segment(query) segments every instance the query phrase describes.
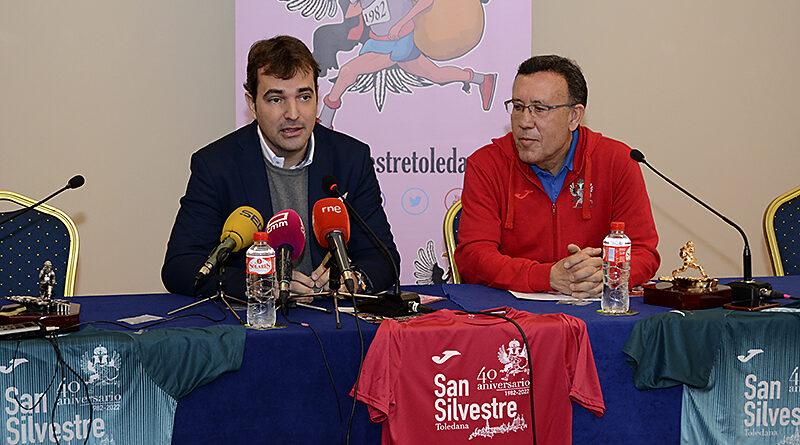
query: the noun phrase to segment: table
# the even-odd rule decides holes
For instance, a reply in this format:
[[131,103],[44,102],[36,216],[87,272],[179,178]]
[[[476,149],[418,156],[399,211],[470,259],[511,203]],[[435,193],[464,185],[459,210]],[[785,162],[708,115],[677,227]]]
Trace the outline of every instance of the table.
[[[342,330],[336,330],[334,316],[311,310],[294,309],[288,314],[291,321],[308,323],[318,334],[335,382],[343,418],[341,423],[331,379],[324,364],[320,345],[309,327],[293,325],[272,331],[248,331],[242,368],[237,372],[229,373],[180,400],[176,414],[173,438],[173,444],[213,444],[252,441],[256,443],[338,443],[349,416],[353,399],[347,396],[354,382],[361,353],[360,327],[365,352],[378,327],[362,322],[357,326],[354,317],[342,315]],[[678,443],[680,434],[680,387],[663,390],[639,391],[633,387],[632,373],[621,350],[635,323],[642,318],[670,309],[644,305],[640,298],[632,298],[631,308],[641,312],[637,316],[616,317],[597,314],[599,303],[581,307],[553,303],[518,300],[506,292],[473,285],[405,286],[420,293],[448,296],[448,300],[433,304],[437,308],[476,310],[505,306],[540,313],[561,312],[581,318],[586,322],[605,399],[606,414],[600,419],[581,407],[575,406],[573,417],[573,443],[594,443],[600,436],[603,443]],[[170,294],[74,297],[73,301],[81,303],[81,321],[112,320],[147,313],[160,315],[195,300],[189,297]],[[357,403],[349,438],[351,444],[379,444],[381,425],[370,423],[365,405]],[[776,290],[800,295],[800,277],[761,278],[772,283]],[[205,303],[188,312],[201,313],[232,324],[237,321],[230,315],[225,315],[214,303]],[[172,321],[168,326],[207,326],[215,323],[195,315]],[[103,324],[94,324],[99,327],[114,328]]]

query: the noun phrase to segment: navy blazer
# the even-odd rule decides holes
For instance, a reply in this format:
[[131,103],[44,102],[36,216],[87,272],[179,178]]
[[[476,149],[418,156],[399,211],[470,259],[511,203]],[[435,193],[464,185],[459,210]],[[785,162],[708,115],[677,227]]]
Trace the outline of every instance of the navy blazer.
[[[190,295],[210,295],[214,293],[214,279],[209,279],[198,288],[194,289],[194,277],[211,252],[218,244],[224,222],[235,209],[244,205],[253,207],[259,211],[266,222],[274,213],[271,202],[266,168],[257,132],[257,122],[253,122],[225,136],[194,153],[191,159],[191,175],[171,233],[161,273],[162,281],[169,292]],[[346,194],[348,201],[389,249],[399,269],[400,260],[381,201],[381,193],[367,145],[349,136],[315,125],[314,131],[315,149],[313,162],[308,168],[308,214],[311,218],[314,202],[327,197],[322,186],[322,177],[331,173],[338,181],[340,191]],[[351,214],[351,231],[348,252],[353,264],[359,267],[371,280],[376,291],[384,290],[394,283],[395,278],[390,261]],[[225,267],[225,284],[228,295],[245,297],[245,250],[231,254]],[[312,234],[310,246],[312,264],[315,269],[320,264],[325,251]]]

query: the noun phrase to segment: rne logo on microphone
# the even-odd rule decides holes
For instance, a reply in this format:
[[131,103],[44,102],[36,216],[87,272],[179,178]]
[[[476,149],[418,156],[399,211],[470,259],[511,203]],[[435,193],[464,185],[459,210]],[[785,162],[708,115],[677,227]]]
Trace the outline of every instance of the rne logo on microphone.
[[338,214],[342,212],[342,210],[341,206],[337,205],[332,205],[330,206],[326,206],[321,208],[321,212],[324,213],[333,212]]
[[278,228],[283,227],[288,227],[288,218],[289,212],[285,210],[284,212],[280,212],[274,215],[268,222],[267,229],[267,234]]

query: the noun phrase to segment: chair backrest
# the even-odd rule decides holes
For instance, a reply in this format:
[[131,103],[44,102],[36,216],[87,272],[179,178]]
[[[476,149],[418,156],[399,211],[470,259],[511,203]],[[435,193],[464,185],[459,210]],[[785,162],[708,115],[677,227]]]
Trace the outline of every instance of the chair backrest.
[[[39,296],[39,273],[45,261],[50,260],[56,275],[56,284],[53,289],[53,298],[73,297],[79,246],[79,239],[77,229],[73,221],[67,214],[45,203],[0,226],[0,297],[15,295],[24,295]],[[10,201],[24,207],[33,205],[36,201],[14,192],[0,191],[0,201]],[[12,211],[0,212],[0,220],[9,215]]]
[[458,231],[462,207],[461,200],[454,203],[448,210],[445,216],[443,226],[445,244],[452,278],[454,283],[458,284],[462,283],[460,275],[454,259],[454,254],[458,241]]
[[794,189],[773,200],[767,208],[764,217],[764,226],[765,236],[775,276],[792,275],[800,275],[800,185]]

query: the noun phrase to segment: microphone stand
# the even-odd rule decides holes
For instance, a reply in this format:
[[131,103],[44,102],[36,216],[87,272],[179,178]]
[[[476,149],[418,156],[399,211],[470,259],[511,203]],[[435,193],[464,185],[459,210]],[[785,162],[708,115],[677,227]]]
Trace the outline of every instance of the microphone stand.
[[[336,312],[337,324],[337,329],[341,328],[339,320],[339,315],[340,311],[338,305],[338,299],[346,296],[338,291],[339,287],[338,285],[335,289],[323,292],[319,292],[304,294],[298,294],[289,297],[288,306],[290,308],[294,306],[321,311],[328,313]],[[306,298],[321,299],[327,297],[333,298],[334,304],[333,310],[298,301],[299,299]],[[379,301],[383,301],[384,297],[379,295],[373,295],[356,293],[352,294],[346,293],[346,295],[358,298],[369,299],[374,299]],[[332,286],[333,279],[329,279],[329,286]],[[337,266],[332,266],[331,269]]]
[[172,315],[200,304],[219,298],[242,325],[246,324],[232,307],[228,301],[229,299],[246,305],[247,302],[237,298],[227,295],[224,289],[224,264],[229,254],[228,250],[221,250],[217,256],[217,265],[218,263],[216,278],[216,293],[213,295],[189,304],[174,310],[167,313],[167,315]]
[[[294,295],[289,298],[289,307],[295,306],[322,311],[328,313],[335,312],[337,329],[341,329],[340,312],[338,302],[338,298],[346,298],[339,291],[341,284],[341,273],[335,261],[334,262],[329,251],[322,260],[322,264],[329,263],[329,290],[325,292],[320,292],[305,294]],[[326,297],[333,297],[334,306],[334,310],[296,301],[300,299],[309,297],[319,299]],[[383,297],[379,296],[357,293],[351,294],[347,294],[358,298],[382,300]]]
[[336,329],[341,329],[340,314],[338,302],[339,296],[338,290],[341,285],[341,273],[338,266],[335,261],[330,264],[329,273],[329,284],[330,294],[333,299],[336,324]]
[[676,183],[661,173],[646,161],[644,156],[639,150],[633,149],[630,155],[633,160],[644,164],[652,171],[667,182],[691,198],[696,202],[733,227],[738,231],[744,240],[743,261],[743,279],[726,284],[731,288],[732,302],[724,306],[734,309],[751,310],[757,310],[778,305],[774,303],[769,303],[762,299],[762,294],[767,293],[772,290],[771,284],[761,281],[757,281],[752,278],[751,253],[748,241],[745,233],[738,225],[708,205]]
[[34,204],[12,212],[0,221],[0,226],[22,215],[44,203],[48,201],[55,196],[68,189],[72,189],[80,187],[85,183],[83,176],[77,175],[69,180],[67,185],[56,191],[50,195]]
[[[400,286],[399,269],[388,248],[369,226],[340,191],[333,177],[323,177],[323,189],[328,193],[342,200],[350,215],[354,215],[356,219],[372,238],[391,264],[395,279],[393,290],[388,290],[376,296],[379,302],[378,304],[367,304],[361,309],[365,312],[392,317],[422,312],[433,312],[431,308],[420,303],[420,298],[417,293],[408,291],[401,291]],[[325,184],[329,178],[331,183]]]

